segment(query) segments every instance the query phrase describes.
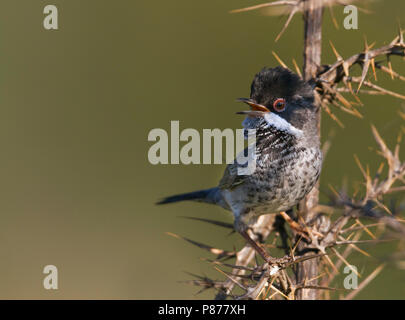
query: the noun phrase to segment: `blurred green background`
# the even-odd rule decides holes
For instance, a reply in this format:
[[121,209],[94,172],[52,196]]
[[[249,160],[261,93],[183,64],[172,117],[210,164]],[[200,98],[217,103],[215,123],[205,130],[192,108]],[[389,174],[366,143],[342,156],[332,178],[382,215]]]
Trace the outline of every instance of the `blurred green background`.
[[[0,8],[0,298],[48,298],[175,299],[212,298],[213,291],[194,297],[197,288],[177,282],[193,278],[184,271],[222,278],[210,265],[199,259],[207,254],[164,233],[170,231],[209,244],[230,249],[244,244],[238,235],[229,236],[223,229],[179,218],[179,216],[194,216],[232,221],[230,215],[219,208],[201,204],[185,203],[159,208],[153,204],[162,196],[214,186],[221,175],[224,165],[150,165],[146,154],[152,143],[147,141],[148,132],[155,127],[169,130],[170,120],[180,120],[180,128],[239,128],[242,119],[234,113],[241,109],[235,98],[249,95],[250,83],[255,73],[265,66],[278,65],[270,51],[275,50],[290,67],[292,58],[302,64],[302,17],[298,16],[278,43],[273,41],[286,19],[266,16],[261,13],[228,14],[229,10],[264,1],[232,0],[215,1],[185,0],[168,1],[94,0],[51,1],[59,10],[59,31],[46,31],[43,27],[43,8],[50,2],[39,0],[1,0]],[[402,102],[390,97],[364,97],[363,120],[334,111],[347,127],[342,131],[325,113],[322,122],[323,141],[332,132],[333,144],[325,163],[321,182],[324,190],[329,183],[338,188],[345,177],[352,181],[361,180],[360,173],[353,159],[354,152],[374,170],[380,161],[368,147],[376,147],[369,128],[372,122],[392,147],[402,122],[397,114]],[[363,35],[379,46],[395,38],[398,19],[405,25],[405,1],[378,1],[365,7],[375,12],[370,15],[359,13],[359,30],[344,30],[343,25],[343,7],[334,8],[340,30],[333,28],[329,12],[325,11],[323,63],[331,63],[335,59],[328,42],[330,38],[344,58],[363,49]],[[357,298],[405,298],[405,272],[388,266]],[[373,254],[373,259],[358,258],[353,261],[367,275],[387,253],[383,248],[362,246]],[[59,271],[59,290],[47,291],[42,287],[44,265],[55,264]],[[379,83],[405,95],[405,84],[380,74]],[[393,65],[405,75],[405,62],[394,58]]]

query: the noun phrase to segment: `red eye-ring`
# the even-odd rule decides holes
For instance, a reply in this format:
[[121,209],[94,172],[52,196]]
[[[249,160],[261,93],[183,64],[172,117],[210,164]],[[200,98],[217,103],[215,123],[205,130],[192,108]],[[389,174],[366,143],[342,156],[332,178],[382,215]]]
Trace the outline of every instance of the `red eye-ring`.
[[281,112],[285,110],[286,104],[285,99],[281,98],[279,98],[275,100],[273,104],[273,108],[278,112]]

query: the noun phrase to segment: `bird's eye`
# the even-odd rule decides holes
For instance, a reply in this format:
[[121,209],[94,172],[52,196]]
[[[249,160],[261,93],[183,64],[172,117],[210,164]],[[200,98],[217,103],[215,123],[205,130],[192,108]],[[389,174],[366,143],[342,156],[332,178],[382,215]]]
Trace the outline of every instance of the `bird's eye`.
[[285,110],[286,104],[285,99],[281,98],[279,98],[275,100],[273,104],[273,108],[278,112],[281,112]]

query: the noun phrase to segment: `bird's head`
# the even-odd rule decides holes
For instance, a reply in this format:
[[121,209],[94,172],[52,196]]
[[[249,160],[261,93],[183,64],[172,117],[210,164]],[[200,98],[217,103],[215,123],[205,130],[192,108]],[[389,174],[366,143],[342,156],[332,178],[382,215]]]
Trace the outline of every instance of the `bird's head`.
[[238,100],[250,105],[251,110],[237,113],[244,114],[248,115],[243,124],[246,129],[255,129],[262,125],[272,127],[273,130],[280,131],[297,136],[317,136],[316,106],[314,104],[314,98],[313,87],[288,69],[280,67],[274,68],[263,68],[255,77],[251,86],[251,93],[250,98],[242,98]]

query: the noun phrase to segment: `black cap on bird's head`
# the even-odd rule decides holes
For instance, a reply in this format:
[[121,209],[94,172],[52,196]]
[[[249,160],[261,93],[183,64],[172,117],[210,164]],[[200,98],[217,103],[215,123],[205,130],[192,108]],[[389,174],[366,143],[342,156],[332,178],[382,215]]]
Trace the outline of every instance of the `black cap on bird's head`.
[[262,117],[267,121],[269,125],[276,128],[286,129],[286,126],[306,133],[315,134],[317,122],[316,117],[317,108],[314,104],[314,88],[307,82],[294,73],[287,69],[282,67],[264,68],[254,77],[251,87],[251,94],[249,99],[238,99],[250,105],[251,110],[240,112],[251,117]]
[[251,93],[250,98],[257,103],[268,106],[272,103],[272,101],[278,98],[283,98],[290,101],[302,98],[312,100],[314,96],[313,91],[313,87],[303,80],[298,75],[283,67],[278,67],[274,68],[263,68],[260,72],[255,75],[251,85]]

